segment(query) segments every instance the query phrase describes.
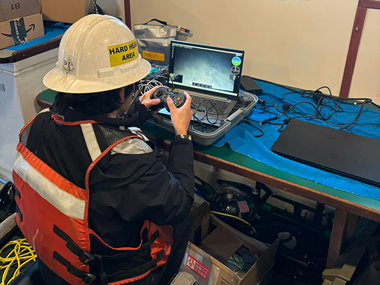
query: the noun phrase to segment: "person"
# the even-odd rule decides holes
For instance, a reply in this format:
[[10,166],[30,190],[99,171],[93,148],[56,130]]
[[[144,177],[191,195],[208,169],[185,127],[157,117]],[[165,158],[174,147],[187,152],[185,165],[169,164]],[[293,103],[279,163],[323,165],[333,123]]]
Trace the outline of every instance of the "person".
[[171,144],[167,166],[161,162],[159,149],[137,128],[151,116],[150,108],[160,102],[151,98],[155,88],[138,97],[137,83],[151,71],[150,63],[141,58],[132,32],[120,21],[110,16],[88,15],[72,25],[63,36],[60,44],[57,66],[45,76],[44,83],[47,87],[58,92],[52,107],[41,112],[21,130],[13,174],[14,183],[16,187],[17,223],[28,241],[36,251],[42,277],[47,284],[168,284],[179,268],[184,255],[191,226],[190,210],[194,194],[193,145],[187,131],[192,115],[190,108],[191,99],[187,93],[185,105],[177,109],[171,99],[167,102],[175,132],[175,137]]

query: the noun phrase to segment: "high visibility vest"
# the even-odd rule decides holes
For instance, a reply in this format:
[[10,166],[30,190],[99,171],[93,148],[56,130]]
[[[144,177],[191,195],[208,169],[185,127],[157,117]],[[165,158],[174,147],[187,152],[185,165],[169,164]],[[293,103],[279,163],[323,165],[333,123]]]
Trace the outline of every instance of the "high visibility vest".
[[[15,200],[17,204],[17,223],[28,242],[35,250],[39,258],[51,270],[70,284],[76,285],[93,284],[108,284],[119,285],[133,282],[144,278],[152,271],[166,263],[171,250],[171,246],[173,241],[171,228],[167,226],[158,226],[149,221],[145,221],[140,233],[141,241],[140,246],[133,248],[128,247],[120,248],[114,248],[105,243],[94,231],[89,228],[88,215],[90,190],[89,185],[89,177],[92,169],[102,158],[116,146],[124,141],[134,139],[147,140],[139,129],[130,129],[130,135],[115,142],[102,152],[96,139],[93,126],[97,122],[93,121],[67,123],[57,116],[52,116],[57,123],[65,125],[73,125],[80,126],[92,161],[86,170],[85,189],[81,188],[64,178],[36,156],[23,144],[21,138],[24,132],[33,121],[29,122],[20,132],[20,141],[17,146],[17,153],[13,173],[13,180],[16,187],[15,194]],[[99,256],[91,251],[91,244],[94,240],[104,246],[111,254]],[[142,260],[131,267],[131,260]],[[133,259],[137,256],[147,256],[147,258]]]

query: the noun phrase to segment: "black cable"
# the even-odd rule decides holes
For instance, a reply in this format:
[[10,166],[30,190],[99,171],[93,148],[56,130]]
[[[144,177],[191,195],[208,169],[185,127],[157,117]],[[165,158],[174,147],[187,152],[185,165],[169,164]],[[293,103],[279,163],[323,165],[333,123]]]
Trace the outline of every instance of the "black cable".
[[[283,96],[279,98],[275,98],[270,101],[271,102],[266,102],[267,105],[272,103],[277,100],[284,100],[286,95],[293,94],[300,94],[301,92],[296,91],[293,91],[285,93],[282,95]],[[270,107],[274,107],[272,106],[267,106]]]
[[[201,132],[205,132],[205,128],[201,120],[200,120],[196,117],[194,117],[196,121],[196,123],[198,123],[201,127]],[[193,130],[200,131],[196,129],[195,128],[194,124],[191,124],[191,127]]]
[[[292,110],[298,105],[303,104],[308,104],[312,106],[316,111],[316,113],[312,115],[301,116],[304,117],[310,117],[319,116],[319,117],[322,121],[326,121],[330,119],[334,114],[340,106],[340,104],[343,102],[339,102],[327,118],[324,118],[322,114],[321,113],[321,109],[318,108],[319,103],[318,105],[317,103],[317,107],[312,104],[311,102],[303,101],[295,104],[289,109],[285,111],[282,111],[278,109],[276,105],[273,107],[280,113],[284,113],[282,114],[288,113]],[[302,114],[298,112],[297,112],[296,113],[300,115]]]
[[[219,112],[212,101],[208,100],[207,100],[210,106],[211,105],[213,107],[216,113],[216,117],[217,115],[215,122],[213,123],[211,123],[208,117],[208,112],[207,112],[206,117],[207,121],[211,124],[213,125],[217,123],[219,120]],[[210,110],[206,110],[208,111]]]
[[[198,104],[194,103],[191,103],[198,108],[203,108],[205,111],[205,116],[201,119],[202,121],[205,117],[207,121],[210,125],[215,125],[219,120],[219,113],[218,109],[217,109],[212,101],[207,99],[203,99],[205,100],[201,100]],[[215,111],[216,117],[215,122],[211,122],[209,118],[209,114],[214,114],[210,112],[210,107],[209,109],[210,104]],[[209,104],[206,108],[202,106],[201,105],[206,102]]]
[[[191,106],[193,110],[194,108],[195,112],[193,113],[193,117],[195,117],[199,119],[200,121],[204,119],[206,117],[207,111],[204,107],[197,105],[196,105],[192,103]],[[198,109],[198,108],[202,109],[204,113],[204,114],[202,118],[198,118],[196,115],[199,110]]]
[[259,131],[260,131],[260,135],[254,135],[254,137],[259,138],[257,137],[262,137],[264,134],[263,130],[262,130],[251,123],[250,122],[250,121],[255,122],[254,120],[248,118],[244,118],[246,119],[243,119],[243,123],[244,122],[249,125],[253,127]]
[[[297,114],[298,116],[292,118],[301,118],[308,120],[315,118],[321,120],[327,124],[334,127],[339,127],[339,130],[346,130],[351,132],[348,128],[354,124],[359,125],[380,125],[380,124],[362,123],[356,123],[362,112],[365,104],[371,104],[380,110],[380,106],[375,103],[369,98],[347,98],[333,97],[331,89],[327,86],[320,87],[314,91],[310,90],[300,90],[290,87],[283,86],[269,81],[258,79],[258,80],[276,85],[290,91],[285,93],[279,98],[275,98],[269,102],[262,100],[256,108],[259,109],[266,113],[272,114],[275,116],[260,122],[249,119],[251,121],[258,123],[262,125],[266,123],[273,125],[281,125],[280,130],[284,125],[284,123],[276,123],[271,121],[278,120],[281,116],[285,115],[288,119],[290,114]],[[211,101],[206,99],[201,101],[198,105],[194,104],[196,107],[196,113],[201,107],[205,114],[201,119],[194,116],[195,120],[201,125],[203,133],[204,126],[202,122],[205,118],[210,125],[214,125],[218,122],[220,114],[215,106]],[[356,116],[349,124],[329,122],[335,113],[345,112],[341,105],[343,104],[352,105],[361,104],[361,107]],[[277,100],[284,100],[286,96],[291,94],[300,94],[302,98],[311,99],[314,101],[315,105],[310,102],[305,101],[299,102],[291,106],[288,110],[284,111],[279,110],[277,104],[269,105]],[[309,114],[304,112],[299,112],[293,109],[300,104],[307,104],[313,107],[317,111],[313,114]],[[322,113],[322,111],[327,108],[332,110],[326,118]],[[217,119],[213,122],[210,121],[208,115],[216,115]],[[169,74],[169,80],[172,84],[172,92],[174,92],[174,81]],[[327,88],[329,94],[324,94],[320,91]],[[205,102],[210,103],[206,108],[200,105]],[[276,113],[266,109],[272,107],[279,113]],[[261,132],[263,131],[251,124],[251,125]],[[330,101],[334,106],[327,105]],[[214,108],[215,113],[211,112]],[[260,134],[261,137],[264,134]]]
[[359,118],[364,107],[365,103],[363,102],[361,105],[360,111],[359,109],[357,116],[353,119],[353,121],[346,126],[344,127],[339,128],[339,130],[340,130],[348,129],[348,127],[352,126],[358,119]]
[[[318,106],[314,106],[311,102],[305,101],[299,102],[291,106],[289,110],[283,111],[279,110],[277,106],[273,105],[277,112],[281,113],[286,115],[288,113],[294,109],[297,105],[303,104],[307,104],[311,106],[316,110],[316,114],[307,115],[303,115],[299,112],[294,112],[302,116],[294,117],[292,118],[305,118],[303,119],[317,117],[315,118],[323,121],[327,124],[335,127],[339,127],[335,124],[327,121],[331,119],[335,112],[337,112],[340,107],[343,110],[340,105],[344,103],[343,100],[334,100],[338,102],[339,103],[333,102],[335,103],[335,107],[327,118],[324,117],[321,112],[324,106],[326,106],[325,104],[325,100],[322,100],[322,98],[319,98],[316,104]],[[367,99],[363,99],[361,103],[361,107],[353,121],[349,123],[344,126],[339,128],[339,130],[346,130],[350,132],[352,131],[348,130],[348,128],[354,124],[359,118],[363,110],[365,104],[369,103]],[[281,130],[285,123],[285,120],[284,122],[279,129],[281,132]],[[319,108],[321,102],[323,102],[322,108]],[[354,101],[353,105],[357,105],[359,103]],[[327,87],[322,87],[325,88],[329,88]],[[327,98],[330,99],[332,98]]]
[[276,116],[275,117],[269,118],[259,122],[260,127],[261,126],[265,124],[266,123],[270,123],[272,121],[276,120],[280,118],[282,114]]
[[[272,84],[277,86],[294,92],[295,93],[303,93],[299,89],[288,86],[284,86],[270,81],[264,80],[259,78],[251,77],[253,79],[258,80],[263,82]],[[349,101],[359,101],[363,100],[368,101],[367,103],[371,104],[380,109],[380,105],[377,104],[371,101],[373,100],[369,98],[346,98],[336,97],[332,96],[332,98],[337,98],[338,100]],[[319,92],[319,89],[327,87],[328,88],[327,86],[324,86],[317,89]],[[310,92],[314,92],[315,91],[305,90],[306,91]],[[327,96],[329,95],[324,95]],[[331,90],[330,91],[331,93]]]

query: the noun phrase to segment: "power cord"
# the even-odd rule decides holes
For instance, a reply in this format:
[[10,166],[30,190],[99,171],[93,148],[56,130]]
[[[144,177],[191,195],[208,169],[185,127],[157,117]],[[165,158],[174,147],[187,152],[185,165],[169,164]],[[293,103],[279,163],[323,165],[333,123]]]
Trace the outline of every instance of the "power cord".
[[102,9],[97,3],[98,0],[93,0],[94,7],[92,11],[90,11],[94,14],[96,14],[105,15],[104,11]]
[[[294,90],[284,93],[280,99],[284,99],[286,95],[293,94],[299,94],[306,99],[312,99],[313,103],[308,101],[302,101],[292,105],[285,103],[279,107],[276,103],[272,104],[276,99],[274,99],[268,103],[261,103],[259,108],[262,110],[275,115],[275,116],[258,123],[261,125],[278,120],[283,115],[287,117],[282,123],[278,124],[280,126],[278,130],[282,131],[284,126],[289,122],[291,118],[316,119],[320,120],[331,126],[338,128],[340,130],[352,131],[348,129],[357,122],[366,104],[371,104],[380,109],[380,106],[372,102],[372,100],[367,98],[341,98],[332,96],[330,88],[327,86],[323,86],[314,91],[300,91]],[[361,105],[361,106],[355,118],[350,122],[346,124],[336,123],[330,121],[334,114],[344,112],[342,106],[343,104],[352,105]],[[315,113],[310,114],[303,112],[296,111],[296,107],[300,105],[306,105],[304,104],[311,106],[315,111]],[[322,114],[324,109],[330,109],[331,111],[327,116]],[[329,95],[324,94],[320,91],[323,89],[328,89]],[[268,110],[271,106],[276,110],[277,114]],[[298,116],[289,116],[292,114],[296,114]]]
[[166,67],[163,68],[159,66],[155,67],[159,69],[159,70],[151,74],[150,74],[140,81],[138,84],[139,91],[143,94],[157,86],[163,86],[165,82],[166,84],[167,79],[167,76],[168,68]]
[[210,213],[217,215],[225,216],[236,219],[244,223],[250,227],[255,234],[257,234],[257,231],[256,230],[250,223],[243,219],[239,217],[233,215],[220,212],[214,211],[210,211]]
[[[218,110],[212,101],[207,99],[203,99],[205,100],[201,100],[198,104],[194,103],[191,104],[191,107],[193,111],[194,109],[193,115],[193,119],[198,123],[201,128],[202,133],[203,132],[207,129],[204,125],[205,118],[209,125],[213,126],[217,124],[219,120],[220,115]],[[210,121],[210,115],[216,115],[215,121]],[[203,111],[202,117],[196,116],[199,111],[199,110]],[[196,130],[195,127],[197,127],[197,125],[192,125],[191,127]],[[208,105],[204,107],[204,103],[208,103]],[[213,114],[212,110],[216,111]]]
[[250,121],[254,122],[254,121],[248,118],[244,119],[243,118],[243,122],[253,127],[261,133],[258,135],[254,135],[254,137],[259,138],[257,137],[262,137],[264,134],[264,132],[259,128],[252,124]]
[[[331,100],[332,99],[336,98],[337,100],[348,101],[359,101],[364,100],[368,101],[368,103],[374,106],[379,109],[380,109],[380,105],[377,104],[372,101],[372,99],[368,98],[344,98],[336,97],[332,96],[332,94],[330,88],[326,86],[325,86],[318,88],[316,91],[320,91],[322,89],[328,89],[329,91],[329,95],[322,94],[322,96],[326,96],[327,97],[331,96]],[[281,85],[276,83],[258,78],[251,77],[254,79],[267,83],[275,85],[284,89],[286,89],[290,91],[290,92],[285,93],[282,98],[283,99],[284,99],[284,95],[290,94],[315,93],[315,91],[313,91],[309,90],[301,91],[298,89],[286,86]],[[276,98],[266,104],[269,104],[274,101],[279,99],[277,98]]]

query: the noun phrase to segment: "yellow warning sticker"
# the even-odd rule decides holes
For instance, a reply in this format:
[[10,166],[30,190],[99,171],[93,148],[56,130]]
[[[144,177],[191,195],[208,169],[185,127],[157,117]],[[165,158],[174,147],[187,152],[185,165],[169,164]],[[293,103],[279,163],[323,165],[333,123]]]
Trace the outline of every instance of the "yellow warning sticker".
[[165,61],[165,55],[162,53],[152,52],[144,50],[143,49],[142,56],[145,59],[159,61]]
[[111,46],[108,47],[108,50],[110,59],[111,67],[114,67],[131,61],[138,58],[138,48],[135,40],[130,41],[130,42],[122,44]]

